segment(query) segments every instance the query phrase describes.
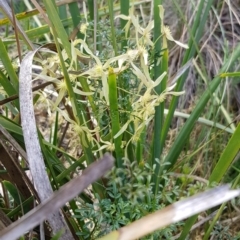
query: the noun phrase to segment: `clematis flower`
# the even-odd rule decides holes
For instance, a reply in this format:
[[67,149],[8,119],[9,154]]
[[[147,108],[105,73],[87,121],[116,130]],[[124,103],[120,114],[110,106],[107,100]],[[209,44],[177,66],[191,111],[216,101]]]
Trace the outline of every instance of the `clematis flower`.
[[108,76],[108,70],[110,66],[116,74],[117,74],[125,70],[128,67],[122,67],[122,63],[119,68],[112,68],[111,65],[112,64],[117,62],[121,60],[123,60],[123,62],[127,60],[127,56],[123,55],[120,55],[116,57],[113,57],[109,59],[103,64],[102,63],[98,57],[94,55],[87,45],[83,40],[79,39],[78,42],[81,43],[81,44],[84,49],[95,61],[95,65],[91,68],[78,75],[79,76],[83,76],[87,77],[91,79],[99,79],[99,77],[102,81],[103,90],[103,94],[108,104],[109,102],[109,93],[107,80]]
[[135,19],[134,12],[134,7],[132,4],[132,6],[129,10],[129,14],[128,16],[121,14],[116,16],[115,19],[120,18],[124,20],[127,20],[127,22],[124,28],[125,28],[125,38],[127,38],[128,34],[132,21],[133,20]]
[[[116,16],[115,18],[121,18],[128,21],[125,27],[125,36],[127,39],[127,34],[130,28],[131,23],[132,23],[135,29],[136,37],[136,45],[137,45],[136,49],[132,49],[128,50],[125,56],[122,56],[126,58],[119,61],[121,66],[124,61],[128,61],[130,62],[134,60],[139,57],[140,57],[141,65],[143,64],[147,65],[148,57],[148,53],[146,49],[147,45],[153,47],[154,44],[151,39],[151,30],[153,29],[154,25],[154,21],[149,21],[149,22],[146,28],[141,27],[139,23],[138,17],[134,17],[134,6],[132,6],[129,10],[129,16],[121,15]],[[139,35],[140,33],[141,37],[139,38],[138,34]]]
[[65,95],[66,95],[67,91],[67,86],[65,80],[54,80],[55,83],[56,81],[57,90],[59,90],[59,93],[57,98],[54,104],[53,110],[55,110]]
[[118,18],[120,18],[128,21],[125,26],[125,36],[127,39],[127,35],[129,31],[132,22],[135,28],[136,34],[138,34],[138,33],[142,35],[142,44],[144,45],[148,45],[153,46],[154,44],[151,40],[151,30],[153,29],[154,25],[154,21],[149,21],[149,22],[146,28],[141,27],[139,23],[138,19],[139,18],[134,16],[134,5],[132,5],[132,6],[129,10],[129,14],[128,16],[121,14],[115,17],[115,19]]
[[[152,34],[151,32],[154,27],[154,22],[153,20],[149,21],[149,22],[146,28],[141,27],[138,20],[138,17],[134,19],[133,24],[135,28],[136,32],[136,36],[137,42],[141,41],[141,45],[147,46],[148,45],[152,47],[153,47],[154,44],[151,39]],[[138,40],[138,36],[137,33],[138,33],[143,36]]]
[[176,40],[172,37],[171,31],[169,27],[164,25],[164,9],[162,5],[157,6],[159,7],[159,14],[161,21],[161,32],[163,36],[163,48],[166,48],[167,46],[167,40],[175,42],[175,43],[181,47],[186,48],[187,50],[188,46],[187,45],[180,42]]
[[121,55],[121,58],[117,60],[119,68],[122,68],[123,64],[124,63],[126,62],[131,64],[134,61],[139,58],[140,58],[140,62],[142,67],[145,65],[146,67],[148,64],[148,51],[147,51],[145,46],[140,44],[139,43],[137,38],[137,43],[136,48],[132,49],[128,49],[126,53]]
[[83,35],[84,33],[84,41],[86,38],[86,32],[89,25],[89,24],[87,20],[87,14],[86,5],[84,1],[83,2],[83,7],[84,17],[86,22],[83,24],[82,23],[80,27],[80,31]]
[[[131,63],[132,71],[137,77],[141,82],[138,92],[143,89],[143,84],[146,88],[146,89],[143,95],[137,94],[136,99],[132,104],[132,111],[129,119],[123,126],[120,130],[114,137],[115,138],[119,137],[122,133],[126,131],[130,123],[133,122],[134,126],[134,133],[130,141],[137,142],[143,130],[149,123],[153,119],[155,112],[155,107],[157,106],[166,99],[167,95],[172,95],[177,96],[182,95],[185,91],[180,92],[176,92],[172,91],[176,84],[166,88],[159,96],[154,90],[154,88],[159,85],[167,73],[165,72],[161,75],[154,81],[151,79],[149,71],[147,66],[144,67],[142,72],[135,64]],[[127,145],[130,143],[128,141]]]
[[115,147],[114,143],[107,141],[105,141],[100,138],[100,142],[104,144],[105,145],[100,146],[97,142],[98,148],[96,151],[96,152],[100,152],[105,149],[108,151],[113,152],[115,149]]
[[80,136],[81,142],[81,143],[84,147],[88,147],[87,139],[89,143],[94,143],[92,142],[96,141],[94,137],[93,138],[93,134],[97,133],[99,130],[99,128],[97,126],[96,128],[92,130],[88,128],[88,127],[84,125],[80,125],[79,123],[74,121],[75,120],[70,119],[70,118],[66,112],[58,108],[59,109],[57,109],[60,113],[65,119],[67,121],[72,124],[72,131]]

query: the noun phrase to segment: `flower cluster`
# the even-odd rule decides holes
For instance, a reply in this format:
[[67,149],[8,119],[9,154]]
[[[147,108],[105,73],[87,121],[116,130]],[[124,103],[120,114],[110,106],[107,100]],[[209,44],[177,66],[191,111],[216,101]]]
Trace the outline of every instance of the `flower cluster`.
[[[134,15],[134,8],[130,7],[129,16],[119,15],[114,19],[120,18],[128,21],[125,27],[125,37],[127,37],[131,28],[135,34],[135,39],[129,42],[129,48],[124,52],[116,56],[108,58],[108,61],[102,61],[98,55],[91,50],[86,42],[88,25],[86,11],[84,9],[85,23],[81,27],[81,32],[85,35],[84,39],[78,39],[72,42],[72,58],[68,67],[69,75],[74,83],[74,92],[83,95],[87,97],[97,92],[98,96],[107,108],[109,105],[109,88],[108,84],[109,72],[109,68],[113,69],[113,73],[117,77],[125,71],[130,71],[135,78],[138,79],[138,83],[137,91],[131,92],[131,88],[127,91],[130,96],[132,109],[128,116],[128,120],[122,125],[118,133],[114,135],[112,141],[122,135],[128,129],[130,122],[134,127],[132,137],[127,144],[131,141],[133,143],[137,142],[143,130],[153,118],[155,113],[155,107],[165,100],[168,94],[178,96],[185,92],[173,92],[175,84],[165,89],[159,95],[155,90],[167,74],[165,71],[155,81],[151,75],[151,67],[149,63],[149,53],[154,47],[154,43],[152,40],[152,31],[154,28],[154,21],[150,20],[145,28],[140,25],[138,17]],[[82,144],[87,146],[87,142],[93,143],[95,141],[92,134],[96,134],[98,123],[95,124],[96,129],[90,131],[87,125],[81,126],[70,119],[63,112],[64,118],[73,124],[75,132],[79,133],[83,138]],[[187,48],[187,46],[173,39],[169,27],[162,25],[161,28],[163,48],[167,48],[167,40],[172,41],[182,47]],[[100,88],[95,89],[94,84],[89,86],[90,92],[82,92],[80,82],[75,81],[78,77],[85,78],[88,83],[96,82],[100,83]],[[87,69],[86,66],[81,72],[73,74],[78,58],[90,58]],[[106,148],[109,151],[114,151],[114,142],[106,141],[99,137],[100,146],[97,151],[101,151]],[[56,81],[59,91],[58,104],[67,91],[64,81]],[[163,7],[159,5],[159,10],[161,22],[163,23],[164,13]],[[47,71],[55,66],[53,62]],[[83,140],[87,137],[88,141]]]

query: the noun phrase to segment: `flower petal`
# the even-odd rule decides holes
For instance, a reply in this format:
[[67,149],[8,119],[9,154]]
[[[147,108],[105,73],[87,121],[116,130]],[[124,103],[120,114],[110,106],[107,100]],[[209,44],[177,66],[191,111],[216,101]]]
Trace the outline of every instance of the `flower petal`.
[[114,137],[114,139],[118,138],[123,132],[125,132],[128,126],[131,121],[132,120],[128,120],[119,131]]
[[189,48],[187,44],[184,44],[176,40],[174,40],[175,43],[180,46],[186,49],[188,49]]
[[149,86],[149,84],[147,80],[148,80],[146,77],[137,66],[132,63],[131,64],[134,70],[133,71],[134,74],[142,81],[145,86]]
[[74,92],[80,95],[85,96],[89,96],[95,94],[92,92],[86,92],[82,91],[76,87],[73,89]]
[[116,16],[115,17],[114,19],[120,18],[124,20],[131,20],[130,16],[126,16],[126,15],[121,14]]
[[167,72],[163,72],[154,82],[153,84],[153,88],[159,85],[165,76],[166,76]]

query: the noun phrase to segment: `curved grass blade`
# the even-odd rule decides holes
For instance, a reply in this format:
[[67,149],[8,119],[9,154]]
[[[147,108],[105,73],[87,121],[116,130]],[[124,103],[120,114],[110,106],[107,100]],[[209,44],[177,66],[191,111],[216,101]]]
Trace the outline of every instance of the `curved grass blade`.
[[[43,201],[51,196],[53,192],[48,176],[45,169],[45,165],[41,151],[39,143],[38,136],[34,114],[33,102],[31,81],[32,79],[32,66],[33,58],[35,54],[40,49],[36,49],[36,50],[28,53],[23,60],[21,64],[19,77],[20,83],[20,87],[19,94],[21,115],[23,132],[24,138],[28,159],[30,169],[32,174],[33,180],[40,198],[42,202]],[[60,211],[49,218],[49,221],[54,233],[58,232],[61,228],[66,230],[63,236],[63,239],[71,239],[72,235]]]
[[220,182],[223,177],[226,173],[232,162],[239,151],[240,149],[240,125],[239,123],[235,131],[230,139],[219,160],[214,168],[212,173],[209,178],[210,183],[215,182]]
[[[165,157],[165,162],[171,163],[169,165],[165,165],[165,169],[169,169],[174,165],[186,142],[195,124],[195,123],[200,116],[207,103],[212,96],[212,95],[219,85],[222,80],[219,76],[216,76],[209,85],[209,88],[205,91],[200,100],[191,114],[187,121],[184,125],[177,137],[166,158]],[[232,55],[225,63],[221,69],[220,72],[225,72],[229,67],[233,65],[238,58],[240,53],[240,43],[236,48]]]

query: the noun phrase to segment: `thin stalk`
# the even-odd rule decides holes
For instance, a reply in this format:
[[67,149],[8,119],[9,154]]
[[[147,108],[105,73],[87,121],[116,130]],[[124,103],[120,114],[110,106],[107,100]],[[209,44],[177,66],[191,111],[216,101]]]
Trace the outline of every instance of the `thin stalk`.
[[117,89],[116,74],[114,73],[112,68],[110,68],[109,71],[108,83],[109,87],[109,98],[110,112],[112,128],[112,138],[114,141],[117,164],[118,167],[122,167],[122,162],[123,152],[121,147],[122,141],[122,135],[121,135],[114,139],[115,135],[120,131],[120,122],[118,106],[118,94]]
[[[155,173],[153,177],[153,182],[154,184],[153,189],[155,194],[158,189],[158,177],[160,166],[160,161],[159,163],[161,151],[160,150],[160,140],[163,122],[163,112],[164,110],[163,105],[160,105],[155,108],[154,125],[153,149],[152,161],[152,165],[156,163]],[[155,53],[160,53],[161,49],[161,45],[159,37],[161,34],[161,22],[159,14],[159,7],[157,6],[161,5],[162,1],[160,0],[155,0],[154,3],[154,35],[155,49]],[[154,79],[157,79],[161,74],[162,73],[161,66],[158,65],[158,59],[154,59]],[[160,85],[156,87],[155,91],[159,94],[163,91],[163,84],[158,84]],[[154,160],[158,159],[158,161]]]
[[[154,135],[154,139],[156,142],[154,145],[154,152],[158,154],[160,161],[160,156],[161,156],[164,145],[164,143],[161,138],[161,135],[164,123],[164,106],[165,108],[164,100],[159,106],[159,118],[157,119],[155,119],[155,128],[159,128],[158,137],[157,135],[156,139]],[[168,72],[168,47],[167,49],[166,39],[163,39],[163,48],[165,48],[165,49],[163,53],[161,65],[161,71],[166,72]],[[159,183],[160,177],[159,179],[161,165],[160,167],[161,162],[158,161],[157,165],[155,169],[154,182],[154,190],[155,194],[157,194],[159,189]],[[168,76],[166,75],[163,79],[160,85],[161,89],[166,89]]]
[[[122,108],[129,112],[131,111],[131,103],[124,100],[128,99],[127,95],[126,90],[127,91],[130,91],[128,81],[129,80],[122,76],[121,73],[118,77],[119,95],[122,99],[124,99]],[[120,0],[120,13],[127,16],[129,15],[129,9],[130,5],[129,4],[129,0]],[[128,158],[132,161],[136,160],[135,159],[135,154],[132,142],[131,141],[128,145],[127,154]],[[125,38],[125,31],[123,31],[121,35],[122,40],[121,43],[121,52],[125,51],[127,47],[129,32],[127,38]],[[133,127],[131,123],[128,127],[128,131],[124,132],[123,136],[123,140],[127,142],[130,140],[131,136],[130,132],[131,132],[130,128],[134,128]],[[124,123],[128,121],[129,115],[125,113],[121,113],[121,119],[122,123]],[[121,19],[120,20],[121,29],[123,30],[127,22],[127,20]],[[126,91],[123,91],[120,89],[125,89]]]
[[[82,112],[78,106],[76,97],[72,87],[70,79],[62,56],[60,47],[58,41],[56,37],[55,29],[53,29],[56,46],[59,54],[59,57],[63,73],[64,77],[65,77],[65,81],[67,88],[67,89],[72,106],[72,108],[75,119],[78,123],[80,125],[84,123],[84,118],[83,120]],[[91,151],[90,147],[85,147],[83,144],[83,149],[86,155],[86,159],[88,164],[91,164],[93,161],[94,163],[94,157],[92,152]],[[87,142],[87,138],[85,136],[86,140]]]
[[112,43],[115,54],[116,57],[117,54],[117,47],[116,36],[115,32],[114,17],[114,9],[113,2],[112,0],[108,0],[109,14],[111,29],[111,35]]
[[137,150],[135,150],[135,147],[130,140],[130,142],[129,141],[132,136],[130,132],[132,128],[133,129],[134,128],[133,123],[130,123],[127,130],[129,131],[124,132],[123,136],[123,140],[126,142],[129,142],[127,150],[127,155],[128,159],[132,162],[136,160],[137,156],[136,158],[137,153],[138,155]]
[[[86,79],[87,78],[82,77],[78,77],[78,79],[81,84],[82,88],[84,92],[91,92],[89,85]],[[92,109],[94,115],[97,117],[97,107],[94,101],[94,99],[92,95],[88,95],[90,96],[87,96],[87,98],[89,102]]]
[[[51,135],[54,135],[52,136],[51,136],[50,143],[51,141],[53,145],[57,146],[58,144],[58,135],[59,123],[58,118],[59,120],[58,114],[59,116],[59,112],[56,112],[55,122],[54,124],[54,128],[52,132],[51,130]],[[51,149],[55,152],[57,151],[55,149]]]
[[[51,2],[44,1],[46,5],[47,7],[48,5],[48,12],[51,22],[51,24],[56,27],[52,29],[57,49],[59,56],[60,62],[62,69],[69,96],[72,106],[73,114],[78,124],[80,125],[84,124],[84,119],[83,117],[84,111],[82,112],[78,106],[77,100],[74,92],[73,89],[63,58],[58,40],[58,36],[61,40],[63,44],[70,59],[71,59],[71,51],[70,44],[68,40],[68,37],[59,18],[55,7]],[[89,164],[93,162],[94,161],[94,157],[90,146],[86,148],[83,144],[83,149],[86,155],[86,159],[88,163]],[[87,137],[85,137],[85,138],[87,142]],[[86,144],[90,145],[90,142]]]
[[138,142],[137,141],[136,154],[136,159],[138,163],[139,164],[143,163],[143,158],[144,144],[146,141],[146,134],[147,130],[146,127],[145,127],[142,132],[140,136],[140,138]]
[[76,170],[77,167],[81,166],[81,169],[84,169],[84,167],[83,163],[86,159],[84,154],[83,156],[82,156],[75,162],[70,165],[70,167],[63,171],[56,177],[56,181],[59,183],[61,181],[65,178],[67,178],[70,174],[71,173]]
[[185,225],[178,240],[183,240],[187,239],[187,237],[191,229],[191,228],[196,221],[198,217],[198,213],[197,215],[192,216],[186,220]]
[[[123,100],[129,99],[126,92],[128,91],[131,92],[131,90],[129,87],[129,83],[128,78],[124,77],[123,78],[120,74],[119,81],[119,86],[121,89],[125,89],[127,91],[120,91],[120,94]],[[131,161],[135,161],[136,159],[137,149],[135,149],[135,145],[130,141],[128,145],[127,153],[128,157]],[[128,0],[121,0],[120,3],[120,13],[127,16],[129,15],[129,8],[133,6],[130,6],[130,1]],[[132,133],[134,128],[134,124],[130,123],[127,130],[123,135],[124,141],[129,142],[130,138],[132,137]],[[123,31],[122,36],[121,49],[124,53],[128,47],[129,32],[128,30],[127,37],[126,39],[125,36],[125,31]],[[131,112],[132,110],[132,106],[130,101],[126,102],[125,100],[124,103],[124,108],[127,112]],[[125,113],[121,116],[121,118],[123,123],[129,120],[129,115]],[[121,29],[125,29],[124,28],[128,20],[120,19]],[[131,4],[135,4],[136,2],[132,3]]]

